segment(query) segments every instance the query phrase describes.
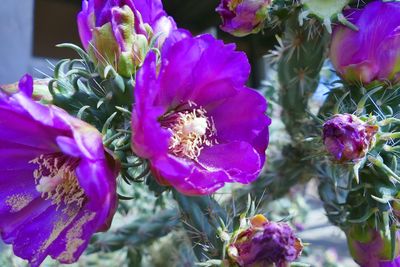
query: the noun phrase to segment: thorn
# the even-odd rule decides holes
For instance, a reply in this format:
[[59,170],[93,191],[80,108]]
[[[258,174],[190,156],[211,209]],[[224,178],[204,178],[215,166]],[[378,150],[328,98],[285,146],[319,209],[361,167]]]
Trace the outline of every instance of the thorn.
[[347,20],[345,16],[341,13],[340,12],[337,16],[338,19],[340,23],[341,23],[345,26],[346,26],[355,31],[359,31],[359,28],[354,24]]
[[107,120],[103,126],[102,130],[102,134],[105,135],[106,135],[107,131],[108,130],[110,125],[111,125],[111,123],[117,114],[117,112],[114,112]]

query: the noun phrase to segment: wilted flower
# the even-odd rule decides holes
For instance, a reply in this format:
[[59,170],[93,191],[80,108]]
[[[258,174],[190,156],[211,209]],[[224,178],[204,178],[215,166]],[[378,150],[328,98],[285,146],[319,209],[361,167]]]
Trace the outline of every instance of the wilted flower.
[[326,122],[323,127],[323,141],[328,152],[338,161],[344,162],[349,161],[356,161],[364,157],[371,147],[375,139],[375,135],[378,131],[378,127],[374,125],[370,125],[362,121],[354,115],[348,114],[340,114],[335,116]]
[[136,69],[143,61],[149,47],[150,40],[154,37],[161,43],[176,26],[172,18],[168,17],[163,9],[161,0],[150,1],[144,0],[83,0],[82,5],[82,10],[78,16],[78,27],[82,43],[86,50],[91,54],[94,61],[101,67],[108,65],[113,66],[121,76],[129,77],[134,73]]
[[376,80],[398,80],[400,68],[400,39],[399,35],[400,23],[400,3],[396,2],[392,2],[374,1],[361,10],[355,9],[351,9],[345,10],[345,14],[350,22],[356,25],[360,31],[355,31],[345,26],[338,25],[334,30],[330,52],[330,57],[335,68],[344,79],[353,82],[358,82],[369,83]]
[[287,263],[294,261],[299,257],[302,251],[303,247],[301,240],[295,236],[293,231],[288,224],[284,223],[269,222],[263,215],[257,215],[251,219],[250,227],[238,233],[228,247],[228,255],[232,261],[242,267],[264,267],[272,266],[273,263],[278,267],[282,267],[287,266]]
[[[367,226],[363,226],[353,225],[347,233],[347,238],[349,249],[354,260],[362,267],[396,267],[400,266],[400,253],[399,249],[400,235],[399,231],[395,233],[396,241],[392,243],[390,239],[390,235],[386,236],[382,231],[372,229]],[[395,246],[394,250],[391,249],[392,244],[396,245]],[[392,256],[392,251],[395,253]]]
[[222,0],[216,11],[220,14],[223,24],[220,26],[222,30],[236,36],[240,37],[259,32],[263,27],[263,22],[267,19],[268,15],[268,9],[272,1],[273,0]]
[[68,115],[65,111],[53,106],[45,106],[35,102],[29,96],[33,89],[29,78],[20,84],[20,92],[10,96],[0,93],[0,215],[0,231],[3,241],[8,244],[12,244],[15,255],[28,260],[34,267],[39,265],[49,255],[63,263],[70,263],[76,261],[87,246],[90,239],[94,233],[108,228],[116,208],[116,169],[112,160],[108,158],[104,150],[100,133],[93,127]]
[[268,127],[271,121],[265,114],[267,107],[266,99],[254,90],[245,87],[250,68],[244,53],[235,51],[235,45],[226,45],[209,35],[202,35],[194,38],[184,31],[175,31],[166,41],[163,47],[160,67],[158,67],[155,53],[150,53],[136,77],[135,100],[132,119],[132,141],[133,149],[139,156],[149,159],[153,173],[161,184],[173,186],[182,193],[192,195],[211,194],[228,182],[249,183],[256,179],[265,161],[265,152],[269,140]]

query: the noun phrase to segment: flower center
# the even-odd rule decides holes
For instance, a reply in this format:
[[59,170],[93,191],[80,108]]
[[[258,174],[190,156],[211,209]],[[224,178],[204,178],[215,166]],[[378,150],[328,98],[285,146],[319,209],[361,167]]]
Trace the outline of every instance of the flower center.
[[237,6],[243,2],[243,0],[232,0],[228,3],[228,7],[230,11],[234,12]]
[[75,170],[79,162],[79,160],[68,157],[60,153],[41,155],[29,162],[38,165],[38,168],[33,172],[36,184],[36,190],[41,193],[42,198],[52,200],[52,204],[57,205],[57,209],[62,204],[69,205],[75,203],[81,208],[85,199],[85,195],[83,190],[80,186],[76,177]]
[[172,114],[172,123],[166,127],[172,131],[172,136],[169,143],[170,152],[175,155],[181,157],[185,157],[196,160],[204,146],[210,146],[216,142],[211,139],[216,133],[216,131],[213,122],[206,115],[206,111],[201,108],[194,108],[196,109],[182,111]]

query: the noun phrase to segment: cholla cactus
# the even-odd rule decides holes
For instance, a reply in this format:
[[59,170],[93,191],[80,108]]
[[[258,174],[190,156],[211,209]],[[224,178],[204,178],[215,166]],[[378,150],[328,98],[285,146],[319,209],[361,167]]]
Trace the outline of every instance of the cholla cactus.
[[[342,154],[339,158],[339,150],[331,147],[336,144],[328,142],[328,149],[335,154],[336,158],[320,164],[320,171],[322,182],[320,189],[321,196],[324,201],[328,216],[331,221],[346,231],[352,227],[363,227],[377,229],[383,232],[385,236],[392,236],[389,231],[397,222],[394,206],[400,186],[397,165],[396,139],[397,137],[398,125],[391,111],[383,113],[384,106],[390,105],[390,99],[382,104],[382,109],[374,116],[367,115],[372,112],[378,99],[385,100],[384,94],[393,93],[392,88],[384,88],[380,86],[368,92],[366,96],[359,94],[351,94],[344,98],[343,110],[356,112],[364,120],[363,124],[372,130],[375,136],[371,139],[364,135],[366,143],[357,151],[350,148],[356,148],[348,143],[348,150],[344,149]],[[349,142],[358,142],[358,138],[348,133]],[[334,126],[341,128],[342,134],[346,129],[346,124]],[[351,104],[358,97],[358,105]],[[393,246],[398,242],[394,239],[391,244]],[[339,143],[341,137],[337,137]]]
[[[384,62],[360,59],[353,55],[347,58],[347,69],[337,62],[343,62],[339,55],[351,41],[372,33],[373,25],[360,25],[364,17],[373,15],[375,24],[383,14],[378,10],[389,9],[396,11],[399,7],[398,3],[385,3],[376,1],[351,15],[359,18],[356,22],[360,29],[358,33],[348,30],[352,37],[343,35],[341,31],[348,31],[341,26],[334,33],[330,55],[336,68],[345,81],[343,86],[332,91],[320,113],[326,116],[338,112],[348,113],[353,115],[334,115],[333,119],[325,124],[332,131],[337,129],[336,134],[330,133],[328,139],[325,135],[325,144],[330,152],[334,154],[337,160],[326,159],[318,163],[321,180],[320,193],[330,220],[343,229],[348,238],[350,250],[356,262],[363,266],[395,266],[399,255],[396,225],[398,221],[396,211],[398,192],[400,188],[399,179],[397,145],[398,132],[399,130],[396,115],[398,111],[398,90],[399,86],[394,78],[398,73],[392,66],[390,60]],[[368,55],[373,55],[380,44],[390,45],[384,39],[369,35],[364,42],[368,42]],[[397,17],[390,17],[384,20],[393,27],[392,23],[398,26]],[[370,62],[375,69],[362,67],[362,62]],[[367,40],[377,40],[379,44],[372,43]],[[396,43],[391,42],[392,48],[396,47]],[[347,49],[347,56],[352,54]],[[392,69],[385,72],[386,67]],[[389,80],[396,84],[388,84]],[[340,144],[344,145],[341,151]],[[390,34],[390,28],[386,33]],[[358,143],[360,149],[356,149]]]
[[[126,257],[125,264],[133,266],[165,265],[236,266],[287,266],[300,257],[304,245],[287,223],[269,221],[257,212],[255,203],[245,204],[249,194],[261,201],[274,199],[288,193],[295,184],[319,178],[319,191],[329,220],[345,232],[353,259],[364,267],[399,265],[400,175],[398,167],[400,128],[398,37],[400,3],[377,0],[354,9],[355,1],[281,0],[222,0],[218,10],[223,20],[222,29],[236,36],[260,33],[266,27],[279,32],[278,47],[270,57],[275,64],[282,118],[288,137],[280,156],[268,160],[268,169],[264,171],[271,119],[267,115],[267,100],[259,92],[246,86],[251,68],[244,53],[208,34],[195,36],[177,26],[164,10],[160,0],[83,0],[83,8],[77,18],[83,49],[71,44],[60,45],[75,50],[81,59],[63,60],[55,65],[52,79],[43,81],[24,76],[18,84],[3,86],[0,95],[0,186],[0,231],[5,242],[12,245],[17,255],[38,267],[48,255],[62,263],[75,263],[87,247],[89,253],[117,251]],[[334,83],[319,112],[311,111],[310,99],[319,87],[321,70],[328,56],[342,81]],[[238,198],[229,194],[218,199],[213,194],[230,183],[253,184],[248,187],[242,186]],[[116,213],[123,223],[104,234],[96,233],[108,229]],[[162,261],[169,246],[176,246],[167,262]],[[337,20],[343,23],[332,31],[331,24]],[[227,207],[232,201],[239,201],[238,206]]]
[[307,19],[311,15],[318,17],[322,22],[326,28],[329,33],[332,33],[332,22],[337,21],[341,22],[345,25],[354,28],[352,29],[357,29],[357,27],[347,20],[345,16],[342,12],[345,7],[349,4],[350,0],[300,0],[303,5],[303,11],[300,13],[299,20],[302,25],[303,20]]

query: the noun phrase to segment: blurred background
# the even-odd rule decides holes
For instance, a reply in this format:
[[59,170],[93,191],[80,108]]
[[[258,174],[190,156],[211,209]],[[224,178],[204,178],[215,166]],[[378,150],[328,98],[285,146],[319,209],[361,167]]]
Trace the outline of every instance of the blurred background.
[[[55,45],[66,42],[80,44],[76,23],[76,16],[81,7],[81,0],[0,0],[0,84],[12,83],[16,81],[27,72],[36,77],[43,77],[47,74],[51,75],[50,65],[63,58],[72,58],[76,56],[71,50],[56,48]],[[194,34],[209,32],[228,43],[235,42],[240,50],[246,52],[252,67],[252,74],[248,84],[256,89],[269,84],[268,79],[270,75],[268,61],[264,56],[272,49],[276,43],[275,32],[268,32],[243,38],[236,38],[222,32],[218,28],[220,21],[218,14],[214,10],[219,5],[219,0],[164,0],[164,5],[167,13],[175,19],[179,27],[189,29]],[[344,236],[338,228],[329,225],[316,193],[316,184],[310,183],[307,188],[303,188],[290,197],[270,204],[271,214],[278,210],[290,210],[302,217],[302,222],[298,229],[305,242],[311,243],[311,247],[308,261],[313,266],[343,266],[350,267],[356,265],[349,259]],[[274,131],[279,132],[284,130],[278,119],[274,122]],[[275,134],[270,143],[275,144],[280,142],[284,135]],[[22,266],[20,261],[13,259],[2,265],[6,267],[13,262],[13,266]],[[3,250],[0,243],[0,254],[6,254],[12,258],[10,250]],[[320,91],[318,97],[313,100],[318,101],[322,95]],[[294,207],[291,203],[294,198],[296,203]],[[121,265],[100,265],[112,267]],[[160,266],[168,267],[163,262]],[[273,100],[269,103],[274,106]],[[307,191],[307,197],[304,196]]]

